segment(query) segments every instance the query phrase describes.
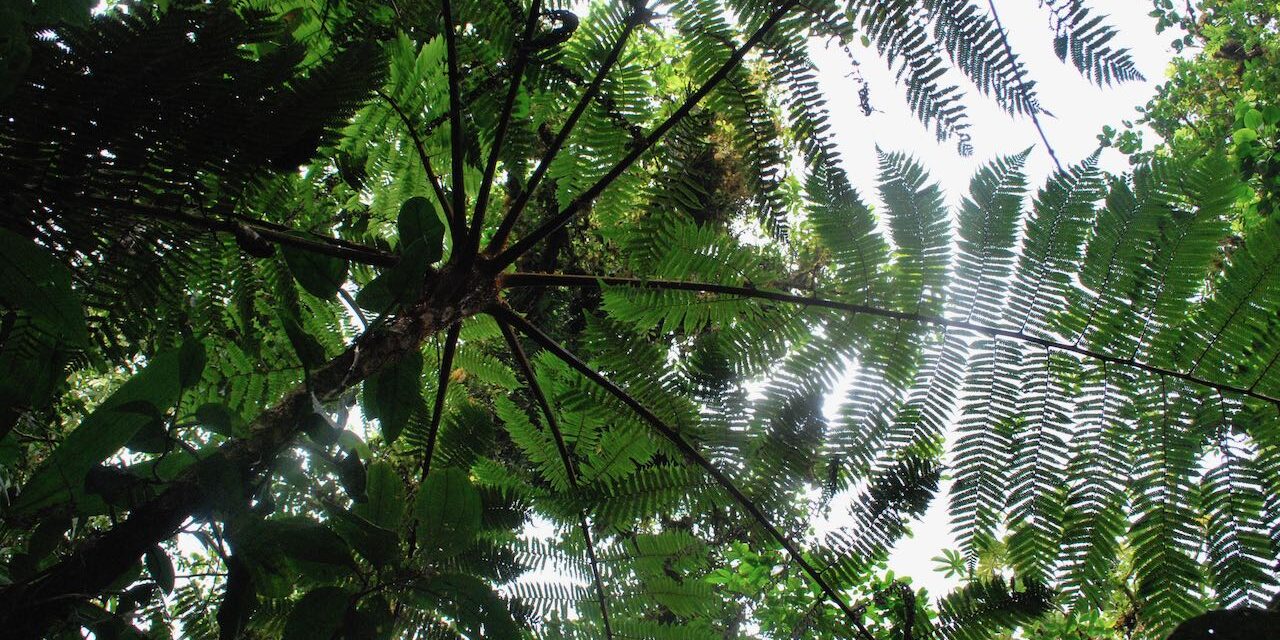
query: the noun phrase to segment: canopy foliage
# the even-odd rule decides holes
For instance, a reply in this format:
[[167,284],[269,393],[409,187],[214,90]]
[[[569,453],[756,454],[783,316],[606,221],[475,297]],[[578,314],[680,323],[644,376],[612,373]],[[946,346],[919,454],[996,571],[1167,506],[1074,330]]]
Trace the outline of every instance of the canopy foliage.
[[[416,4],[301,0],[124,2],[90,19],[86,6],[42,1],[10,9],[0,107],[0,474],[6,488],[0,531],[0,629],[31,636],[285,638],[981,638],[1071,612],[1096,616],[1125,591],[1127,633],[1152,639],[1207,608],[1266,603],[1280,537],[1280,218],[1239,213],[1254,194],[1232,157],[1216,152],[1143,158],[1128,175],[1105,174],[1091,156],[1032,186],[1018,151],[985,163],[959,207],[949,208],[920,160],[882,151],[875,211],[842,171],[808,46],[813,37],[864,44],[895,68],[918,119],[967,153],[965,84],[1017,117],[1044,111],[991,6],[966,0],[594,2],[588,11],[547,1],[433,0]],[[887,552],[934,499],[946,499],[960,551],[952,564],[973,579],[938,602],[882,571]],[[1140,77],[1109,26],[1078,0],[1043,3],[1057,55],[1099,85]]]

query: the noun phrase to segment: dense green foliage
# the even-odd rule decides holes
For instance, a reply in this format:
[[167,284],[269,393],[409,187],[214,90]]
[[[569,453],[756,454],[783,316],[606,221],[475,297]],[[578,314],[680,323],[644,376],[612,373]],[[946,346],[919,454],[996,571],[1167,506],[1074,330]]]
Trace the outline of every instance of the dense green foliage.
[[[994,15],[973,2],[599,1],[579,16],[558,4],[449,0],[407,4],[259,0],[120,4],[89,21],[76,3],[24,3],[11,12],[0,118],[0,477],[8,490],[0,516],[0,629],[30,636],[285,638],[985,638],[1019,627],[1034,637],[1119,632],[1152,639],[1206,608],[1264,603],[1277,586],[1270,568],[1280,543],[1280,226],[1265,208],[1239,224],[1252,177],[1219,148],[1141,159],[1129,175],[1105,175],[1091,157],[1030,186],[1021,152],[989,161],[954,212],[917,159],[881,153],[878,211],[867,205],[841,169],[806,43],[830,36],[889,59],[918,118],[965,149],[964,99],[949,77],[964,77],[1014,116],[1042,110]],[[883,569],[888,550],[937,496],[945,476],[964,586],[936,601]],[[1058,56],[1100,85],[1139,77],[1112,30],[1075,0],[1044,3]]]

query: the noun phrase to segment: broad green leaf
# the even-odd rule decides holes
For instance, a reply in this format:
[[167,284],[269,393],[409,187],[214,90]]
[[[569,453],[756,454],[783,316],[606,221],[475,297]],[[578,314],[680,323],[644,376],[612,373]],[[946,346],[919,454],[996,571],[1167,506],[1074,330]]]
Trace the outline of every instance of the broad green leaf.
[[195,419],[199,425],[213,432],[226,437],[233,437],[242,435],[240,421],[225,405],[214,403],[206,403],[195,410]]
[[383,436],[388,443],[394,443],[415,410],[422,404],[421,391],[421,375],[423,364],[421,352],[415,351],[404,356],[391,367],[386,368],[374,377],[371,385],[366,385],[365,394],[372,393],[373,416],[379,419]]
[[336,534],[323,525],[301,516],[267,520],[257,532],[277,544],[290,559],[301,562],[339,566],[351,566],[351,559],[346,546]]
[[361,599],[354,616],[349,618],[348,637],[369,640],[391,640],[395,621],[392,615],[392,609],[386,598],[380,594],[374,594]]
[[0,306],[24,311],[42,332],[71,347],[84,347],[89,343],[84,314],[79,301],[72,289],[72,276],[70,271],[50,255],[48,251],[31,241],[0,227]]
[[340,628],[353,599],[353,594],[339,587],[321,587],[312,590],[305,595],[293,606],[285,625],[283,635],[284,640],[325,640],[334,636]]
[[412,589],[410,602],[428,610],[441,611],[456,621],[458,625],[474,637],[490,640],[501,640],[516,639],[520,637],[519,629],[514,621],[506,604],[487,584],[473,576],[462,574],[444,574],[416,583]]
[[179,348],[153,357],[145,368],[127,381],[76,427],[36,471],[24,487],[9,513],[26,514],[64,502],[69,502],[83,494],[84,479],[91,468],[122,449],[137,431],[153,421],[154,417],[128,410],[132,403],[145,402],[157,407],[170,407],[176,403],[180,393]]
[[385,312],[400,304],[405,304],[415,301],[419,295],[427,272],[431,264],[439,259],[439,249],[421,239],[410,244],[402,250],[400,261],[394,266],[386,270],[363,287],[356,295],[357,304],[361,307],[372,311]]
[[175,582],[175,573],[173,565],[167,554],[160,546],[156,545],[147,550],[145,554],[145,564],[148,572],[156,583],[166,594],[172,592]]
[[281,320],[284,330],[300,362],[305,368],[313,370],[323,365],[327,360],[327,356],[323,347],[316,339],[304,330],[298,320],[289,314],[283,314]]
[[285,518],[251,521],[238,530],[235,537],[254,574],[254,582],[265,595],[276,597],[289,593],[300,578],[312,583],[329,583],[348,578],[354,570],[355,565],[350,555],[347,544],[335,533],[323,525],[302,516],[291,516]]
[[27,544],[27,553],[35,560],[41,560],[53,552],[65,539],[65,534],[72,524],[70,518],[47,518],[39,523],[28,539]]
[[358,553],[374,565],[383,566],[393,564],[399,556],[399,538],[395,532],[381,527],[356,514],[333,505],[328,511],[331,525],[336,533],[349,543]]
[[415,514],[418,524],[418,534],[425,551],[445,557],[451,556],[470,546],[480,526],[482,507],[480,495],[464,471],[452,468],[443,468],[432,471],[424,482],[415,502]]
[[1251,109],[1246,112],[1243,118],[1245,126],[1252,129],[1257,129],[1262,125],[1264,120],[1263,113],[1256,109]]
[[348,262],[338,258],[283,245],[281,251],[288,268],[301,287],[309,293],[321,299],[331,299],[347,279],[349,266]]
[[150,402],[141,400],[127,403],[117,408],[116,411],[133,413],[146,417],[146,421],[126,443],[125,447],[135,452],[148,453],[160,453],[166,450],[168,441],[168,434],[166,422],[160,409]]
[[404,510],[405,490],[403,481],[390,464],[383,461],[375,461],[367,467],[367,501],[353,506],[353,512],[381,528],[396,531],[400,526]]
[[1258,138],[1258,134],[1256,130],[1251,128],[1239,128],[1233,134],[1233,140],[1238,144],[1242,144],[1256,141]]
[[348,450],[346,454],[334,462],[339,481],[343,488],[354,501],[359,502],[364,501],[367,485],[367,473],[364,465],[354,450]]
[[206,349],[203,343],[195,339],[188,339],[181,346],[179,350],[179,361],[178,365],[179,383],[184,388],[190,388],[197,384],[200,380],[207,361]]
[[403,203],[397,221],[397,225],[401,246],[407,248],[420,241],[424,242],[425,251],[422,256],[429,264],[434,263],[442,258],[445,227],[431,202],[427,198],[419,196],[411,198]]
[[96,3],[91,0],[36,0],[31,18],[32,23],[42,25],[53,25],[62,22],[79,26],[88,26],[91,16],[91,10]]

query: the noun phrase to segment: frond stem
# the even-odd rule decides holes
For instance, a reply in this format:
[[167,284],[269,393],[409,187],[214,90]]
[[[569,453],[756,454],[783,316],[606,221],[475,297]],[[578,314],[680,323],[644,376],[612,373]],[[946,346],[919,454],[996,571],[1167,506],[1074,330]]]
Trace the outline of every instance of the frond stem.
[[470,256],[466,230],[466,201],[464,167],[465,161],[464,136],[462,120],[462,104],[460,92],[460,76],[454,19],[450,0],[442,0],[442,14],[447,56],[448,93],[449,97],[452,199],[452,207],[454,223],[449,226],[458,230],[453,234],[455,253],[461,256]]
[[264,240],[280,245],[372,266],[386,267],[395,265],[399,258],[392,254],[375,248],[344,240],[296,230],[284,225],[232,213],[228,216],[234,219],[223,219],[173,208],[85,195],[77,197],[81,201],[98,206],[118,207],[131,209],[143,216],[174,221],[184,225],[217,232],[236,234],[238,226],[243,225],[259,235]]
[[679,291],[690,291],[738,296],[789,303],[966,330],[992,337],[1003,338],[1038,345],[1045,348],[1071,353],[1098,361],[1129,367],[1160,376],[1166,376],[1201,386],[1252,398],[1273,404],[1280,408],[1280,398],[1260,393],[1252,389],[1216,382],[1184,373],[1140,362],[1134,359],[1109,355],[1071,344],[1034,336],[1018,331],[982,325],[966,321],[950,319],[936,315],[897,311],[870,306],[747,286],[724,285],[711,283],[581,275],[530,273],[511,273],[502,277],[500,283],[503,288],[537,286],[599,287],[605,285]]
[[489,267],[495,272],[500,272],[529,250],[533,246],[563,226],[582,211],[670,130],[686,118],[701,101],[714,90],[743,59],[749,51],[758,45],[787,14],[798,4],[798,0],[785,0],[741,46],[737,48],[713,75],[686,99],[675,112],[655,128],[612,168],[589,188],[574,199],[552,219],[547,221],[514,245],[504,250],[490,262]]
[[420,473],[420,481],[425,480],[429,474],[444,407],[445,399],[453,361],[457,346],[461,324],[456,322],[448,328],[442,354],[437,383],[437,392],[434,400],[431,418]]
[[437,200],[449,221],[451,239],[454,247],[461,246],[460,242],[462,238],[461,229],[439,178],[426,151],[423,141],[416,131],[411,120],[407,114],[390,95],[378,89],[377,94],[390,105],[404,125],[414,143],[419,159]]
[[576,490],[578,483],[578,479],[576,470],[549,402],[535,376],[531,364],[518,339],[508,323],[499,318],[498,323],[500,329],[522,374],[528,383],[532,394],[545,418],[548,428],[552,435],[567,475],[568,483]]
[[594,543],[591,536],[588,522],[584,511],[579,512],[579,527],[584,539],[585,547],[597,594],[598,604],[600,609],[603,626],[608,640],[613,640],[614,636],[610,620],[609,611],[598,560],[594,548]]
[[[578,476],[549,402],[535,376],[532,366],[517,337],[508,323],[498,318],[497,322],[504,337],[544,416],[545,421],[552,434],[564,467],[569,485],[576,491],[578,487]],[[609,617],[607,601],[599,566],[595,553],[585,511],[579,511],[579,524],[585,543],[606,637],[610,640],[614,637]]]
[[497,165],[503,146],[530,53],[531,42],[535,33],[541,9],[541,0],[532,0],[528,13],[523,34],[517,45],[517,56],[513,66],[509,89],[500,114],[489,156],[476,198],[476,205],[470,233],[470,254],[478,253],[481,234]]
[[[1064,168],[1053,147],[1050,143],[1038,117],[1039,105],[1035,104],[1027,112],[1045,147],[1048,154],[1059,172],[1064,172]],[[991,15],[1006,54],[1012,61],[1017,59],[1007,37],[1007,33],[1002,25],[994,0],[988,0],[988,4]],[[1015,77],[1021,92],[1028,93],[1020,75]]]
[[807,561],[798,546],[772,523],[768,516],[724,474],[679,433],[627,392],[594,369],[525,319],[504,306],[496,306],[489,311],[497,318],[513,325],[565,363],[624,403],[669,441],[692,463],[702,468],[776,541],[785,548],[789,555],[840,609],[866,640],[873,640],[874,636],[864,626],[859,615],[839,594],[814,566]]
[[538,163],[526,184],[520,190],[515,201],[509,209],[486,249],[491,252],[502,250],[508,236],[552,163],[573,131],[581,117],[600,91],[605,79],[619,58],[631,34],[642,22],[648,11],[643,0],[633,0],[633,10],[628,16],[621,32],[580,98]]

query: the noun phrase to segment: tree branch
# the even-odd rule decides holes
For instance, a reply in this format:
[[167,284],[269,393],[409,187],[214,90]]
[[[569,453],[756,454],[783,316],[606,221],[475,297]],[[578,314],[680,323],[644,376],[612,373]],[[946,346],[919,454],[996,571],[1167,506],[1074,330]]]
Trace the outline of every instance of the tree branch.
[[610,393],[629,407],[676,447],[690,462],[702,468],[776,541],[783,546],[791,557],[819,587],[833,603],[838,606],[866,640],[874,640],[857,613],[804,557],[798,546],[772,523],[768,516],[725,475],[678,432],[632,396],[553,340],[539,329],[502,305],[488,311],[500,320],[511,324],[584,376]]
[[758,45],[781,20],[798,4],[798,0],[785,0],[779,6],[745,42],[732,53],[727,61],[670,116],[649,133],[641,143],[634,145],[629,153],[593,185],[568,204],[561,212],[511,247],[502,251],[489,265],[493,272],[500,272],[529,250],[534,245],[564,225],[584,209],[671,129],[681,122],[741,61],[751,49]]
[[1038,345],[1050,349],[1072,353],[1098,361],[1125,366],[1161,376],[1167,376],[1205,387],[1240,395],[1271,403],[1280,408],[1280,399],[1246,388],[1215,382],[1188,374],[1140,362],[1133,359],[1108,355],[1072,344],[1038,337],[1009,329],[1002,329],[934,315],[888,310],[881,308],[752,287],[697,282],[560,274],[514,273],[503,276],[500,281],[500,287],[557,286],[598,287],[602,284],[677,291],[691,291],[730,295],[810,306],[965,330],[985,335]]
[[[569,485],[574,491],[578,489],[578,476],[549,402],[536,379],[532,366],[510,325],[499,318],[497,322],[504,337],[544,416],[545,421],[552,434],[565,469]],[[586,517],[585,510],[579,512],[579,526],[584,539],[606,636],[610,640],[614,637],[609,616],[606,596]]]
[[630,36],[639,25],[643,23],[649,12],[644,0],[633,0],[633,9],[626,19],[621,32],[582,95],[535,168],[528,181],[521,190],[499,226],[485,251],[490,252],[502,250],[509,234],[555,158],[571,134],[580,118],[602,88],[603,82],[616,63]]
[[532,0],[526,20],[525,29],[521,38],[517,45],[517,56],[513,68],[508,92],[501,111],[492,146],[476,198],[476,208],[472,223],[469,256],[478,253],[487,207],[499,157],[501,153],[527,63],[531,52],[532,40],[536,30],[541,9],[541,0]]

